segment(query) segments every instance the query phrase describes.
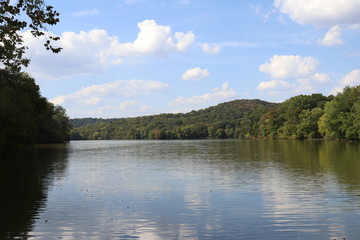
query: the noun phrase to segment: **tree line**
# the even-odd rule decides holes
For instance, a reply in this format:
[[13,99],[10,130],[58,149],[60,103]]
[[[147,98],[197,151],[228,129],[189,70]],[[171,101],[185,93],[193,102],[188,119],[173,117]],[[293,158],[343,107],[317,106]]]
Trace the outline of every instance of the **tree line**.
[[0,68],[0,152],[11,150],[15,147],[24,146],[30,146],[39,143],[56,143],[68,141],[70,138],[70,128],[69,119],[64,110],[61,106],[56,106],[46,100],[48,99],[41,96],[38,85],[36,85],[35,80],[25,73],[19,72],[11,72]]
[[183,114],[163,114],[141,117],[117,119],[73,119],[69,122],[77,127],[72,130],[71,139],[75,140],[114,139],[202,139],[206,138],[215,139],[233,138],[244,139],[260,138],[283,139],[333,139],[360,140],[360,86],[344,88],[342,92],[334,96],[325,96],[321,94],[301,95],[293,97],[281,103],[272,103],[260,100],[235,100],[204,109]]

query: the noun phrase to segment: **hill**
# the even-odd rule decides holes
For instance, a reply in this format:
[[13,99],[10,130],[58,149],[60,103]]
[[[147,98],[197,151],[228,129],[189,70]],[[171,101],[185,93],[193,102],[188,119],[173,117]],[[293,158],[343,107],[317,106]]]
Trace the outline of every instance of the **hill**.
[[78,128],[84,126],[95,124],[103,122],[114,122],[120,120],[119,118],[112,118],[108,119],[98,118],[73,118],[75,119],[70,119],[69,124],[74,128]]
[[[227,102],[208,108],[183,114],[163,114],[133,118],[113,119],[80,119],[71,122],[82,123],[81,127],[72,130],[72,139],[176,139],[226,138],[262,138],[311,139],[322,139],[360,140],[360,85],[355,87],[345,87],[343,91],[335,96],[323,96],[322,94],[300,95],[291,98],[281,103],[272,103],[260,100],[238,100]],[[96,124],[87,124],[92,122]]]
[[[277,104],[255,99],[257,100],[236,100],[224,103],[204,109],[187,113],[169,114],[163,114],[131,118],[113,119],[101,119],[95,118],[73,119],[69,121],[74,127],[72,138],[73,140],[78,139],[178,139],[215,138],[220,138],[233,137],[234,135],[245,134],[239,128],[236,132],[236,126],[240,125],[241,120],[253,122],[259,120],[260,116],[266,112]],[[250,130],[255,131],[256,126],[252,126]]]

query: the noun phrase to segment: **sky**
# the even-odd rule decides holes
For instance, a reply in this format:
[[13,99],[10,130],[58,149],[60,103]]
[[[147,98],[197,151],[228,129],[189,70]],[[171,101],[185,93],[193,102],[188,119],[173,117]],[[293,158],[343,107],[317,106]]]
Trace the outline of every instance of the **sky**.
[[143,116],[153,114],[186,112],[205,108],[236,99],[260,99],[271,102],[281,102],[299,94],[321,93],[325,95],[336,94],[346,86],[360,85],[360,0],[202,0],[61,0],[47,0],[46,5],[52,5],[60,14],[60,21],[57,25],[48,27],[48,31],[62,38],[56,44],[64,49],[57,55],[43,49],[44,39],[34,39],[28,31],[22,32],[25,43],[29,48],[26,55],[31,59],[30,66],[24,70],[34,77],[41,90],[41,94],[55,104],[63,106],[70,118],[94,117],[101,118],[117,118]]

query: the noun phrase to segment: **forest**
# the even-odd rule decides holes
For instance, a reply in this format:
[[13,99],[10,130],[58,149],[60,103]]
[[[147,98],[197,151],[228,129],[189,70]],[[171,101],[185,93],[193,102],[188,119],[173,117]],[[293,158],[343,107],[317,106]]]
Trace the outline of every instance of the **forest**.
[[71,140],[82,140],[144,139],[223,139],[227,138],[248,139],[262,138],[277,139],[323,139],[346,140],[360,140],[360,85],[353,87],[345,87],[342,92],[334,96],[325,96],[321,94],[301,95],[293,97],[281,103],[272,103],[260,100],[237,100],[220,104],[215,106],[183,114],[163,114],[131,118],[113,119],[99,119],[93,118],[73,119],[69,121],[74,127],[71,133]]

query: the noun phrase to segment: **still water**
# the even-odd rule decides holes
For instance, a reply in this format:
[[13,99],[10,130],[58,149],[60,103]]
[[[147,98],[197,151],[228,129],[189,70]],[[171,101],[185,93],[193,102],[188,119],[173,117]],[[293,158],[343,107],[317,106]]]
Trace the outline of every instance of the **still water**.
[[198,141],[77,141],[64,145],[41,146],[31,153],[3,158],[0,165],[0,239],[64,239],[68,240],[87,239],[147,239],[324,239],[360,239],[360,143],[313,141],[278,141],[202,140]]

